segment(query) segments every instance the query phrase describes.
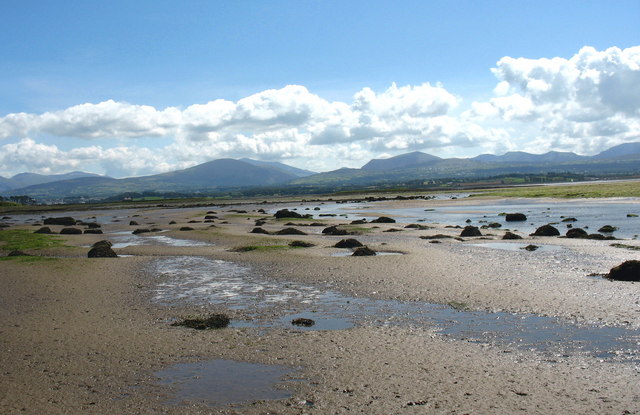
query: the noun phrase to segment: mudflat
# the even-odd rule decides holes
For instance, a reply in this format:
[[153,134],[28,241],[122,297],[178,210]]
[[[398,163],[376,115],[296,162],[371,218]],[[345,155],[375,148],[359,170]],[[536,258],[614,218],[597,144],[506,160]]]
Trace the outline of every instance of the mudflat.
[[[640,251],[611,246],[612,241],[523,236],[522,240],[502,241],[503,229],[484,229],[482,237],[457,239],[461,230],[447,225],[466,225],[421,222],[422,227],[406,228],[406,223],[369,223],[353,225],[343,217],[314,215],[313,219],[276,220],[272,215],[281,205],[247,204],[175,209],[153,208],[73,213],[84,221],[96,215],[104,234],[60,235],[65,246],[27,250],[36,257],[1,258],[0,267],[0,360],[2,369],[0,413],[124,413],[339,414],[343,413],[394,414],[410,413],[459,414],[568,413],[619,414],[640,413],[638,359],[594,356],[578,352],[550,353],[510,344],[444,335],[439,325],[374,311],[342,329],[304,330],[287,323],[288,316],[304,310],[320,324],[323,317],[313,300],[329,290],[350,299],[397,302],[410,312],[412,304],[441,304],[455,313],[465,310],[554,317],[571,324],[626,329],[631,337],[640,329],[640,297],[637,284],[608,281],[588,274],[603,274],[623,261],[640,258]],[[160,374],[178,364],[219,360],[282,366],[290,370],[278,387],[287,392],[288,398],[253,397],[249,391],[245,402],[217,405],[213,399],[185,397],[181,381],[162,380]],[[183,318],[223,312],[231,317],[231,327],[213,330],[197,330],[171,325]],[[181,279],[193,269],[176,267],[171,275],[163,265],[173,258],[200,258],[208,268],[182,292]],[[431,208],[456,203],[464,211],[466,201],[419,201],[387,202],[361,208],[384,216],[390,206]],[[332,247],[343,238],[354,238],[376,251],[397,254],[368,257],[333,256],[351,251]],[[88,246],[101,239],[112,240],[119,258],[87,258]],[[493,249],[493,243],[548,246],[554,250]],[[16,215],[5,230],[36,229],[28,219]],[[255,300],[246,292],[233,291],[246,275],[252,278]],[[192,301],[179,293],[202,293],[205,287],[216,301]],[[125,241],[134,229],[155,227],[163,231],[141,234],[137,242]],[[322,229],[335,224],[355,235],[325,235]],[[299,213],[314,214],[315,203],[296,204]],[[284,228],[296,228],[307,235],[276,235]],[[251,233],[258,219],[268,234]],[[216,286],[215,271],[232,282]],[[294,239],[314,246],[303,248],[288,247]],[[214,264],[239,266],[242,272],[229,268],[214,269]],[[619,241],[628,247],[640,246],[636,239]],[[283,295],[278,299],[264,295],[266,289]],[[218,373],[222,383],[234,373]]]

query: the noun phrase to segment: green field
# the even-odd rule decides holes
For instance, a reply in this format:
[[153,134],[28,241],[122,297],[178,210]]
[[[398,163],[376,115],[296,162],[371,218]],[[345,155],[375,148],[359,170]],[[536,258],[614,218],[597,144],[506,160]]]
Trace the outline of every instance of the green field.
[[43,234],[36,234],[30,231],[24,230],[4,230],[0,232],[0,250],[8,252],[16,250],[34,250],[64,246],[63,241],[58,236]]
[[629,181],[627,182],[607,182],[561,185],[534,186],[487,190],[478,192],[472,196],[512,197],[535,198],[543,197],[556,198],[597,198],[620,197],[640,197],[640,181]]

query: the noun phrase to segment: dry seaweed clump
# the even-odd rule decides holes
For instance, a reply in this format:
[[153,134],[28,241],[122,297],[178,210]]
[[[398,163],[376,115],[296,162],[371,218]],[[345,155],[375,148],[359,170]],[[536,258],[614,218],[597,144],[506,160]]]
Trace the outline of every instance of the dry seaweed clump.
[[223,314],[213,314],[207,317],[201,317],[190,319],[185,319],[181,321],[172,323],[171,326],[181,326],[191,328],[198,330],[214,329],[218,329],[227,327],[230,323],[230,319],[227,315]]

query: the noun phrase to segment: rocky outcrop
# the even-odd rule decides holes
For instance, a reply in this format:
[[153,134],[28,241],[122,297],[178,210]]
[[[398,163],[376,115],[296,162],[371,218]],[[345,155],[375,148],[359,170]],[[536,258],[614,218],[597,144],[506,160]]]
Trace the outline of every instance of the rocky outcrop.
[[521,213],[507,213],[505,216],[505,220],[508,222],[522,221],[526,221],[527,220],[527,216],[525,214]]
[[469,225],[464,227],[460,235],[460,237],[473,237],[482,236],[482,234],[478,228],[474,226]]
[[503,236],[502,240],[515,240],[522,239],[522,237],[521,236],[511,232],[506,232]]
[[353,256],[375,256],[376,254],[377,253],[373,250],[365,246],[356,249],[352,255]]
[[532,236],[557,236],[561,235],[557,228],[547,224],[537,228],[535,232],[530,235]]
[[611,269],[609,273],[604,277],[612,280],[623,281],[640,281],[640,261],[636,260],[629,260]]
[[585,239],[589,237],[588,233],[584,230],[580,228],[570,228],[566,233],[566,237],[569,238],[580,238]]
[[364,246],[362,243],[355,239],[351,238],[349,239],[343,239],[334,245],[334,247],[339,248],[356,248]]

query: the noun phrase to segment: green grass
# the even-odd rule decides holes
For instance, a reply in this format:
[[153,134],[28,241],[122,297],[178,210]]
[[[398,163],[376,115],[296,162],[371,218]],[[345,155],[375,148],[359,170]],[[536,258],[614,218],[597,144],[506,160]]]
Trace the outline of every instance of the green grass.
[[25,230],[5,230],[0,232],[0,250],[9,252],[16,250],[35,250],[47,248],[60,247],[64,246],[62,239],[54,235],[40,234],[36,234],[31,231]]
[[49,262],[50,261],[58,261],[58,258],[49,257],[41,256],[4,256],[0,258],[0,262],[6,262],[11,261],[21,263]]
[[481,191],[473,196],[515,197],[535,198],[539,197],[560,198],[596,198],[619,197],[640,197],[640,182],[635,181],[633,182],[599,183],[590,183],[570,185],[554,185],[523,187]]

